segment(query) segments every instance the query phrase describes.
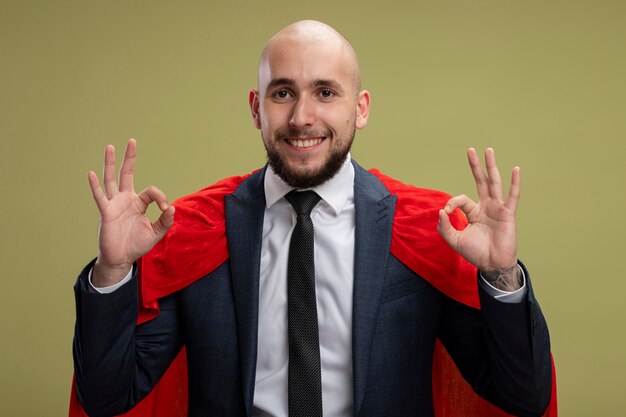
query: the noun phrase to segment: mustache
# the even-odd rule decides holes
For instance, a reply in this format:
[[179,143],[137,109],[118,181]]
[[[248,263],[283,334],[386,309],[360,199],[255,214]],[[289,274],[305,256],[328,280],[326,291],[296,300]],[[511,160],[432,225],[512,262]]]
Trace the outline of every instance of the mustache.
[[281,140],[289,138],[316,137],[331,137],[333,132],[329,129],[302,129],[291,126],[285,129],[279,130],[275,133],[275,137],[277,140]]

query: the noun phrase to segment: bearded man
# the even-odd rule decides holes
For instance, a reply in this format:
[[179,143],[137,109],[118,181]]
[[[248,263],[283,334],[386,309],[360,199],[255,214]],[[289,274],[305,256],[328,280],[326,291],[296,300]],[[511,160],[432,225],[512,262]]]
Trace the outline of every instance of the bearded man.
[[[513,169],[509,194],[504,195],[493,149],[485,151],[486,172],[474,148],[468,151],[469,164],[476,183],[479,201],[405,185],[374,170],[366,171],[349,157],[356,130],[367,126],[371,94],[362,88],[356,54],[346,39],[331,27],[316,21],[299,21],[283,29],[270,39],[263,51],[258,70],[258,89],[250,90],[249,101],[253,123],[261,132],[269,164],[250,175],[229,178],[168,205],[165,194],[153,186],[136,195],[132,185],[137,142],[129,140],[117,183],[113,146],[106,147],[102,190],[95,172],[89,172],[89,183],[100,214],[99,256],[82,271],[76,284],[77,320],[74,347],[77,401],[72,403],[72,413],[108,417],[126,412],[134,416],[359,416],[508,415],[538,416],[556,413],[548,332],[524,267],[517,261],[515,215],[520,189],[520,168]],[[445,373],[438,364],[449,355],[477,395],[457,398]],[[162,213],[154,223],[145,216],[147,206],[155,201]]]

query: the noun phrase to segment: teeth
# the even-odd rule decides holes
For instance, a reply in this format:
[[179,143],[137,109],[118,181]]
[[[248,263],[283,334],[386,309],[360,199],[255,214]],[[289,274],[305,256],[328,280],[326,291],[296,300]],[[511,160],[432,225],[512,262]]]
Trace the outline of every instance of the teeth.
[[313,146],[318,144],[321,143],[322,139],[320,138],[317,138],[313,139],[306,139],[302,140],[298,139],[288,139],[288,142],[293,146],[301,148],[305,148]]

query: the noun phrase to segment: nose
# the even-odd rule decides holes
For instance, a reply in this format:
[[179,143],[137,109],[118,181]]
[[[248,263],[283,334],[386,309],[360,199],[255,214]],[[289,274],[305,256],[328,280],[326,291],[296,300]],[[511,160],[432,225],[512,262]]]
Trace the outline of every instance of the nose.
[[315,105],[307,97],[301,96],[295,100],[291,116],[289,121],[289,125],[298,128],[312,126],[314,123],[316,115]]

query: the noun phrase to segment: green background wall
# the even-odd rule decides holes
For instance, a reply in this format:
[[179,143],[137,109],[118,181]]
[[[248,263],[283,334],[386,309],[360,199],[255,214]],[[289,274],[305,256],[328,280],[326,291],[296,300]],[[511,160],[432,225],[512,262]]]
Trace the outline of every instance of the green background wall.
[[0,13],[0,200],[0,334],[0,416],[65,416],[72,370],[71,343],[74,314],[72,284],[81,267],[96,254],[97,212],[87,185],[86,173],[90,168],[100,172],[103,146],[111,142],[121,149],[129,136],[138,138],[137,189],[155,183],[174,199],[221,178],[250,171],[265,162],[259,133],[251,124],[247,107],[247,90],[255,86],[257,58],[266,39],[284,25],[302,18],[320,19],[338,28],[351,40],[360,57],[364,84],[374,97],[369,127],[359,133],[352,154],[366,167],[377,167],[389,174],[416,185],[475,195],[465,156],[465,148],[495,146],[503,172],[518,164],[522,167],[523,189],[519,213],[520,256],[532,270],[534,286],[550,325],[558,371],[561,416],[613,416],[623,412],[624,375],[626,368],[624,245],[626,126],[626,3],[618,1],[523,1],[499,0],[387,1],[250,2],[238,1],[1,1]]

